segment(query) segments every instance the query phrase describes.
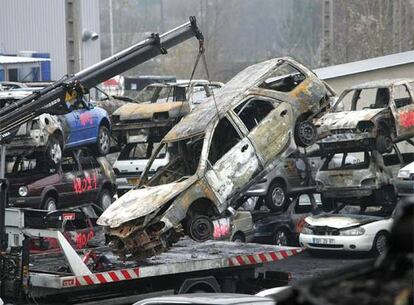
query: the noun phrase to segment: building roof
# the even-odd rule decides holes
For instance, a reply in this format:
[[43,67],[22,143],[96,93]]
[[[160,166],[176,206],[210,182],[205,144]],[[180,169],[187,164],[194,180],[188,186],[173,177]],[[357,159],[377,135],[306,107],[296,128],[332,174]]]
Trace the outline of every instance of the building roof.
[[14,56],[10,56],[0,55],[0,65],[7,64],[17,64],[34,63],[46,61],[50,61],[50,59],[46,58],[36,58],[28,57]]
[[320,78],[325,80],[338,77],[360,73],[374,70],[397,66],[405,64],[414,63],[414,51],[409,51],[378,57],[372,58],[364,60],[347,63],[338,65],[315,69],[313,70]]

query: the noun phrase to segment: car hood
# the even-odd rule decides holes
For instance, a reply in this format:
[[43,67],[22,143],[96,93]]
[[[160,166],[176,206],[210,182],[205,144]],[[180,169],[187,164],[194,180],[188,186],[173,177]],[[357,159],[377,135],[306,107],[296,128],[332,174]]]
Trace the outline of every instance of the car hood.
[[345,215],[330,215],[308,216],[305,220],[309,225],[314,226],[325,226],[338,229],[342,229],[344,228],[358,226],[384,219],[383,218],[374,216],[362,215],[356,215],[348,214],[350,215],[343,214]]
[[127,120],[148,119],[152,119],[154,114],[159,113],[163,113],[168,112],[168,118],[175,118],[186,114],[190,112],[190,107],[188,102],[168,102],[166,103],[139,103],[141,104],[133,103],[128,103],[114,111],[113,114],[115,116],[119,116],[120,120]]
[[115,228],[128,221],[148,215],[161,207],[173,198],[180,194],[190,186],[197,180],[197,176],[193,176],[183,181],[150,187],[144,187],[131,190],[125,194],[109,206],[98,219],[97,223],[100,225]]
[[317,121],[316,126],[320,126],[325,129],[333,130],[340,129],[352,129],[357,127],[358,122],[363,121],[368,121],[370,120],[379,113],[385,110],[385,108],[381,108],[379,109],[371,109],[355,111],[348,111],[328,113],[324,115]]

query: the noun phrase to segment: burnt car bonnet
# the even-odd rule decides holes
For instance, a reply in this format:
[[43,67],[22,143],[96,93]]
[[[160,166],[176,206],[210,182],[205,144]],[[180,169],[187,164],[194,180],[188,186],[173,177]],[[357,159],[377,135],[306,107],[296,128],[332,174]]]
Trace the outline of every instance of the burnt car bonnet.
[[117,227],[126,222],[148,215],[161,207],[173,198],[181,193],[190,186],[197,180],[197,176],[192,176],[186,180],[179,182],[175,182],[167,184],[150,187],[143,187],[138,189],[134,189],[128,192],[109,206],[98,219],[97,224],[105,226],[109,226],[113,228]]
[[384,219],[384,218],[374,216],[362,215],[353,215],[351,214],[347,215],[329,215],[311,216],[306,218],[305,220],[309,225],[314,226],[326,226],[338,229],[341,229],[349,227],[358,226],[366,224]]
[[378,109],[374,109],[354,111],[347,111],[332,113],[328,113],[324,115],[320,119],[315,125],[322,125],[330,130],[341,129],[352,129],[357,127],[358,122],[370,120],[376,116],[376,115],[385,110],[385,108]]
[[134,103],[129,103],[117,109],[113,114],[115,116],[119,116],[121,121],[122,120],[151,119],[155,113],[168,112],[170,118],[178,117],[179,115],[183,115],[189,112],[190,108],[187,102],[168,102],[164,103],[144,103],[140,104]]

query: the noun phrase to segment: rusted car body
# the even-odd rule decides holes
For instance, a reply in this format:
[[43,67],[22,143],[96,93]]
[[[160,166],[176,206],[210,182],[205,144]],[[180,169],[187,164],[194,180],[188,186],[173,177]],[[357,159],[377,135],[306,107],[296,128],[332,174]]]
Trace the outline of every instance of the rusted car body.
[[337,202],[366,204],[371,202],[384,203],[395,202],[397,198],[392,181],[397,174],[399,169],[405,164],[413,160],[414,154],[410,153],[402,154],[398,158],[397,154],[388,154],[383,156],[377,151],[370,152],[366,151],[359,153],[346,153],[342,154],[342,162],[334,164],[332,162],[334,156],[332,154],[328,156],[315,177],[317,189],[327,201],[330,200]]
[[212,95],[213,91],[221,88],[223,84],[219,82],[210,82],[206,80],[193,80],[191,81],[180,81],[165,84],[157,83],[146,86],[139,94],[136,102],[132,102],[126,103],[113,112],[112,117],[113,125],[113,134],[119,145],[141,141],[149,136],[159,141],[163,138],[166,134],[181,118],[187,114],[204,99]]
[[[107,227],[111,247],[121,255],[136,257],[149,256],[164,250],[175,241],[182,230],[194,239],[201,241],[211,238],[212,219],[216,218],[239,199],[247,189],[297,149],[295,133],[297,125],[321,113],[329,104],[332,92],[314,73],[302,65],[289,58],[276,58],[249,67],[238,74],[213,96],[203,102],[184,118],[166,135],[148,163],[140,182],[141,186],[128,192],[116,201],[98,218],[98,224]],[[166,146],[170,154],[170,162],[159,170],[147,182],[148,172],[157,156]]]
[[316,123],[320,137],[320,141],[318,143],[323,151],[330,152],[358,151],[362,148],[368,148],[375,149],[382,153],[391,151],[394,143],[413,137],[414,137],[414,111],[413,88],[414,80],[406,79],[393,79],[370,82],[355,86],[345,90],[338,99],[338,103],[351,97],[349,111],[335,112],[335,105],[331,112],[326,114],[319,119]]

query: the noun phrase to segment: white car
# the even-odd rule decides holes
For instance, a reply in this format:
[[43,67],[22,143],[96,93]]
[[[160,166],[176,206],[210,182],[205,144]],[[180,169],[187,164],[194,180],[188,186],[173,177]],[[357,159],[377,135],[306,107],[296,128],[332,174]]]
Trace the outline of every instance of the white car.
[[387,243],[393,222],[392,213],[392,208],[388,207],[370,207],[366,208],[352,207],[347,206],[340,213],[330,214],[324,214],[305,218],[305,223],[299,238],[300,245],[308,249],[312,255],[312,250],[337,251],[371,251],[373,255],[378,255],[382,253],[386,250]]
[[[153,151],[157,149],[159,143],[153,143],[145,141],[147,142],[140,142],[127,144],[122,150],[113,166],[114,171],[117,177],[116,181],[118,196],[119,197],[137,185],[141,175],[144,170]],[[165,166],[169,161],[169,151],[165,148],[159,152],[151,166],[150,175],[151,176],[161,167]]]

